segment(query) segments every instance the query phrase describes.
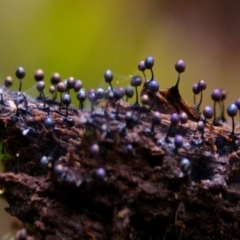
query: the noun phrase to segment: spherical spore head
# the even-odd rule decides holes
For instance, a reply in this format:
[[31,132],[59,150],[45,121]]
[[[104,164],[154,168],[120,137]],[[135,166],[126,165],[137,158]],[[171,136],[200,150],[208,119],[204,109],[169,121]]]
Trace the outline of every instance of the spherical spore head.
[[34,73],[34,77],[35,81],[42,81],[44,78],[44,74],[43,70],[39,69]]
[[175,113],[172,113],[170,119],[171,124],[173,125],[177,125],[179,121],[179,114]]
[[141,71],[145,71],[146,69],[145,65],[145,61],[140,61],[138,65],[138,70]]
[[22,79],[23,79],[25,75],[25,71],[23,67],[18,67],[15,73],[17,78],[21,80]]
[[240,98],[238,98],[235,102],[236,107],[237,105],[238,110],[240,110]]
[[49,93],[51,94],[55,93],[56,90],[54,86],[52,84],[49,88]]
[[134,94],[134,88],[131,86],[127,86],[125,89],[125,94],[128,98],[132,98]]
[[222,91],[219,89],[214,89],[212,92],[211,97],[213,101],[217,102],[222,100]]
[[62,93],[66,91],[66,86],[63,82],[59,82],[56,86],[56,88],[58,92]]
[[105,94],[105,98],[111,101],[115,99],[114,92],[114,91],[110,89],[106,91]]
[[90,148],[90,153],[94,155],[99,155],[100,151],[100,148],[98,144],[93,144]]
[[196,95],[200,93],[200,91],[198,83],[194,83],[192,89],[193,93],[196,94]]
[[59,83],[60,83],[61,79],[61,77],[59,73],[55,73],[51,76],[51,80],[50,78],[51,82],[51,84],[56,85]]
[[150,56],[146,58],[144,62],[146,69],[152,69],[152,68],[154,65],[154,58],[151,56]]
[[156,80],[152,80],[148,82],[148,88],[151,92],[155,93],[158,92],[159,88],[159,84]]
[[230,104],[227,109],[227,114],[231,117],[235,117],[237,115],[238,109],[236,105],[234,104]]
[[65,93],[62,97],[61,102],[62,100],[62,103],[66,105],[70,105],[71,103],[71,96],[69,94]]
[[206,119],[211,119],[213,116],[213,110],[211,106],[206,106],[203,111],[203,114]]
[[222,100],[221,98],[222,101],[226,99],[227,95],[227,91],[225,89],[221,89],[222,93]]
[[127,111],[125,115],[126,121],[129,120],[133,120],[134,116],[133,118],[133,113],[131,111]]
[[179,165],[181,169],[183,172],[183,173],[188,174],[190,173],[191,165],[191,163],[189,159],[187,158],[182,158]]
[[134,149],[132,144],[127,144],[126,149],[127,154],[128,153],[132,153]]
[[82,81],[80,80],[76,80],[74,84],[74,87],[73,88],[75,92],[78,92],[83,86]]
[[204,130],[205,126],[204,122],[202,121],[198,121],[197,126],[197,130],[201,132]]
[[65,173],[65,169],[63,165],[61,164],[56,164],[53,169],[54,174],[58,177],[62,177],[66,174],[63,173]]
[[43,155],[40,161],[40,162],[43,167],[47,167],[48,163],[49,162],[48,157],[44,156]]
[[77,99],[82,102],[85,101],[86,97],[86,93],[84,89],[81,89],[77,94]]
[[100,88],[96,89],[95,95],[96,99],[103,99],[105,95],[105,90],[103,88]]
[[102,167],[98,167],[100,168],[97,168],[95,173],[96,177],[100,179],[104,179],[106,176],[106,170]]
[[54,123],[51,117],[47,117],[44,122],[44,126],[48,129],[53,127],[54,125]]
[[7,76],[4,81],[4,84],[6,88],[8,88],[12,86],[13,84],[13,80],[11,76]]
[[93,103],[97,100],[96,95],[96,93],[94,89],[90,89],[87,94],[87,97],[90,102]]
[[108,69],[108,70],[105,71],[104,76],[105,82],[110,83],[111,83],[113,79],[113,75],[112,71]]
[[181,112],[179,115],[179,119],[182,124],[183,124],[187,123],[188,119],[188,116],[185,112]]
[[178,148],[182,147],[183,143],[183,137],[180,135],[176,135],[174,141],[175,147]]
[[198,83],[198,87],[200,91],[202,91],[206,89],[207,85],[206,81],[204,80],[200,80]]
[[69,77],[67,80],[67,88],[69,89],[73,89],[75,85],[75,81],[73,77]]
[[123,98],[125,93],[125,89],[121,87],[117,88],[116,88],[113,90],[115,99],[118,100],[122,99]]
[[158,125],[159,124],[161,123],[161,114],[160,113],[156,111],[157,112],[153,112],[152,117],[152,121],[153,123]]
[[175,63],[175,68],[178,73],[183,73],[185,71],[186,67],[186,66],[185,62],[181,59],[179,60]]
[[140,86],[142,84],[142,80],[141,76],[137,75],[133,75],[135,76],[132,76],[131,81],[131,86],[136,87]]
[[44,81],[38,81],[36,85],[36,88],[38,92],[42,92],[44,90],[45,86],[45,85]]
[[149,105],[150,104],[150,100],[148,95],[147,94],[143,94],[140,98],[141,103],[144,105]]

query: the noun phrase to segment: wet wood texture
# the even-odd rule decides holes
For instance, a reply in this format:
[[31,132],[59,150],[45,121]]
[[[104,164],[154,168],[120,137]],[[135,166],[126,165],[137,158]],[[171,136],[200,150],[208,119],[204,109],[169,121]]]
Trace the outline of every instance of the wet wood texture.
[[[66,118],[64,107],[60,112],[58,104],[52,103],[46,104],[51,110],[44,108],[41,102],[28,97],[28,108],[19,105],[18,113],[13,103],[13,93],[6,90],[3,94],[5,103],[0,110],[0,131],[4,171],[0,175],[0,185],[9,204],[7,211],[32,227],[32,231],[22,232],[24,239],[89,239],[93,240],[114,239],[238,239],[240,235],[239,225],[240,215],[240,171],[239,130],[236,128],[236,139],[230,136],[231,126],[224,124],[219,127],[212,126],[211,121],[207,122],[204,131],[204,139],[196,129],[200,114],[185,102],[173,87],[168,90],[162,90],[153,96],[144,88],[141,93],[147,93],[154,103],[153,109],[134,107],[121,99],[119,103],[112,101],[103,102],[93,112],[83,111],[70,107]],[[185,124],[170,128],[170,114],[185,111],[191,119]],[[152,111],[159,111],[161,115],[161,125],[152,126]],[[174,144],[174,138],[177,133],[183,136],[183,146],[177,150]],[[181,165],[182,158],[189,158],[190,168],[186,171]],[[46,117],[51,117],[55,125],[49,128],[44,123]],[[96,173],[101,166],[105,171],[105,175],[101,177]],[[48,156],[48,165],[41,164],[42,156]],[[95,144],[99,147],[99,152],[95,153],[89,149]],[[125,119],[128,111],[132,114],[130,120]],[[165,136],[170,129],[168,141]]]

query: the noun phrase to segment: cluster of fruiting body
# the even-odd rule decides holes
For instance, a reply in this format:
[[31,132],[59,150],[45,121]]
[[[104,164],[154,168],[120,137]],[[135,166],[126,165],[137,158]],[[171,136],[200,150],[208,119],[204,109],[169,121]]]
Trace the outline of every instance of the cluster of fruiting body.
[[[48,177],[59,192],[64,188],[64,192],[78,193],[82,199],[91,194],[93,189],[104,191],[109,188],[109,199],[101,202],[102,197],[93,200],[100,201],[98,206],[109,205],[104,209],[115,209],[114,203],[119,206],[129,200],[129,205],[133,206],[133,202],[143,198],[150,199],[152,193],[156,193],[156,181],[164,179],[191,180],[197,182],[208,179],[210,174],[215,175],[210,162],[217,162],[217,155],[226,156],[239,148],[238,134],[234,119],[240,108],[240,99],[227,107],[227,115],[232,118],[232,126],[226,125],[224,102],[227,93],[220,89],[215,89],[212,94],[213,106],[205,106],[201,112],[201,108],[203,93],[207,86],[206,81],[202,80],[193,85],[194,101],[193,106],[188,105],[182,98],[179,91],[180,76],[186,69],[186,63],[182,60],[176,61],[175,68],[178,74],[176,83],[170,88],[166,90],[160,88],[160,81],[156,81],[153,70],[154,62],[153,57],[148,57],[137,65],[143,76],[137,75],[132,76],[128,87],[115,87],[113,83],[114,75],[111,70],[106,70],[103,75],[108,89],[101,88],[84,90],[82,80],[75,80],[72,76],[63,82],[59,73],[54,73],[50,78],[51,85],[49,89],[50,98],[45,92],[44,72],[38,69],[33,76],[39,96],[35,99],[25,95],[22,91],[23,81],[25,77],[25,70],[21,67],[16,70],[16,77],[21,81],[17,92],[8,90],[14,82],[10,76],[6,77],[0,93],[0,129],[3,142],[13,161],[4,162],[5,171],[27,174],[31,176],[41,176]],[[79,101],[79,106],[75,107],[71,105],[73,97]],[[218,102],[220,109],[220,117],[216,117],[216,106]],[[84,105],[86,101],[90,101],[91,109],[87,110]],[[75,205],[79,207],[82,203],[87,209],[88,205],[85,200]],[[123,191],[125,201],[118,202]],[[135,97],[134,104],[130,103],[129,99]],[[195,96],[201,94],[197,104]],[[136,186],[142,189],[133,193]],[[150,79],[147,78],[147,70],[151,75]],[[199,169],[199,165],[204,165],[203,170]],[[208,159],[207,163],[201,159]]]
[[[202,91],[206,89],[207,84],[206,84],[205,80],[200,80],[199,82],[194,84],[192,88],[192,90],[194,94],[194,108],[195,106],[197,110],[200,111],[200,107],[202,102],[203,94],[202,96]],[[201,93],[200,99],[198,104],[196,104],[196,95],[198,94]]]
[[[179,93],[180,75],[185,71],[186,67],[184,60],[176,61],[175,68],[178,74],[176,85],[167,90],[162,90],[158,81],[155,80],[153,71],[154,61],[153,57],[148,57],[138,64],[138,69],[143,73],[144,83],[140,75],[133,75],[128,86],[115,88],[112,83],[115,74],[110,70],[106,70],[103,76],[109,87],[105,90],[101,88],[93,89],[86,91],[81,80],[75,80],[72,76],[62,82],[59,73],[55,73],[50,77],[51,85],[49,91],[51,97],[46,96],[44,92],[45,87],[44,76],[44,72],[40,69],[36,71],[33,77],[36,82],[36,88],[39,94],[34,106],[22,91],[22,83],[25,76],[25,70],[20,66],[16,71],[16,77],[20,80],[19,90],[10,94],[16,107],[14,109],[10,103],[11,99],[7,99],[4,95],[4,89],[1,89],[1,103],[2,109],[11,109],[12,116],[17,121],[21,121],[24,117],[28,118],[35,110],[41,112],[40,116],[42,126],[46,129],[47,134],[51,134],[53,140],[59,134],[59,130],[64,126],[65,130],[70,129],[74,126],[84,129],[88,134],[82,138],[88,138],[88,154],[94,158],[99,158],[102,153],[106,151],[104,146],[106,142],[113,142],[121,136],[129,140],[120,143],[124,146],[118,148],[127,154],[134,152],[136,143],[128,136],[132,130],[141,129],[139,136],[146,136],[151,137],[155,145],[165,148],[173,145],[173,151],[178,154],[180,149],[186,147],[186,142],[189,137],[186,128],[189,119],[195,121],[195,130],[192,131],[192,136],[196,137],[196,132],[200,133],[201,144],[204,144],[204,131],[207,125],[208,133],[212,129],[208,127],[211,125],[210,119],[214,116],[213,125],[219,125],[226,120],[224,116],[224,101],[226,94],[225,90],[214,89],[211,96],[214,102],[214,107],[206,106],[201,115],[200,108],[203,96],[202,92],[206,89],[207,85],[206,81],[202,80],[194,84],[192,89],[194,94],[194,106],[192,107],[186,104]],[[52,153],[46,150],[39,159],[42,167],[52,170],[58,177],[64,175],[66,179],[66,168],[54,157],[48,157]],[[232,138],[236,139],[234,118],[240,108],[238,99],[235,104],[231,104],[227,109],[227,113],[232,119],[232,129],[229,134]],[[33,125],[27,123],[23,128],[25,135],[29,135],[36,131]],[[104,166],[96,166],[96,170],[95,174],[99,177],[108,175]],[[77,109],[71,106],[73,94],[71,91],[76,93],[76,97],[79,102],[79,108]],[[9,75],[4,82],[6,88],[10,88],[14,82]],[[216,117],[216,103],[219,103],[221,110],[221,114],[219,118]],[[84,107],[84,103],[87,98],[91,105],[91,110],[87,111]],[[187,161],[185,156],[181,156],[184,160],[180,161],[180,169],[186,169],[181,165]],[[128,103],[128,99],[133,97],[135,94],[135,100],[134,104]],[[147,80],[146,73],[149,69],[151,73],[151,78]],[[196,103],[195,95],[201,94],[199,102]],[[67,143],[66,149],[75,144],[63,140]],[[162,124],[163,119],[168,119],[168,125]],[[138,89],[142,86],[140,102]],[[162,134],[160,138],[156,139],[160,132]],[[81,139],[79,145],[84,144]],[[189,166],[186,171],[189,175]],[[190,165],[191,160],[186,165]]]

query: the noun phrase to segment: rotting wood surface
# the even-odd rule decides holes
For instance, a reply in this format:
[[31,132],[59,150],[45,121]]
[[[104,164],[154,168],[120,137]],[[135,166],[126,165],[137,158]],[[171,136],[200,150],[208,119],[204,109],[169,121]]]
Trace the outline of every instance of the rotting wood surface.
[[[20,107],[17,115],[12,100],[12,92],[4,91],[3,98],[5,102],[0,111],[0,134],[4,152],[4,172],[0,174],[0,185],[9,204],[7,212],[32,226],[34,230],[22,233],[21,239],[89,239],[93,240],[108,239],[215,239],[240,239],[240,227],[240,161],[239,140],[229,137],[232,128],[226,124],[220,127],[214,127],[209,120],[204,131],[204,139],[201,138],[201,133],[196,132],[196,126],[199,113],[185,103],[179,94],[171,90],[161,91],[155,96],[148,95],[155,101],[153,110],[161,112],[161,124],[155,126],[152,132],[152,112],[144,108],[134,107],[121,100],[118,105],[115,101],[102,103],[102,108],[97,108],[92,112],[82,112],[71,107],[66,118],[64,108],[59,113],[57,104],[49,103],[50,113],[44,108],[42,103],[28,97],[28,109]],[[183,111],[188,112],[190,120],[185,124],[174,128],[170,131],[168,143],[165,138],[170,125],[169,113]],[[181,159],[187,157],[191,163],[191,171],[189,175],[183,172],[180,166]],[[181,134],[184,140],[183,147],[176,150],[173,141],[175,134]],[[44,121],[49,114],[54,123],[54,127],[46,128]],[[106,175],[100,179],[95,172],[100,166],[106,170]],[[96,143],[101,151],[97,154],[91,154],[90,147]],[[40,161],[43,156],[48,156],[50,160],[47,166],[43,166]],[[130,123],[126,121],[126,112],[131,112],[134,117]],[[236,128],[236,138],[240,134]],[[131,151],[126,147],[132,145]],[[116,116],[117,107],[119,111]]]

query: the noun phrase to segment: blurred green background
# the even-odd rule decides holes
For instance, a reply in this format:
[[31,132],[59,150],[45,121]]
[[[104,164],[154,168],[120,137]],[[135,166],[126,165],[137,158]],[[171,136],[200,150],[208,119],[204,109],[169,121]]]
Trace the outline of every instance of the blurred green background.
[[[225,88],[228,93],[228,104],[240,96],[240,91],[238,87],[240,82],[240,17],[240,2],[223,0],[182,1],[172,0],[154,0],[136,1],[118,0],[110,1],[104,0],[100,1],[94,0],[83,1],[77,0],[15,0],[11,1],[0,0],[0,79],[3,80],[8,75],[14,76],[16,85],[19,85],[14,75],[16,68],[21,65],[26,71],[26,77],[24,81],[23,89],[26,90],[34,86],[33,73],[40,68],[44,70],[46,82],[53,72],[59,72],[63,79],[72,76],[83,81],[85,88],[101,86],[107,86],[103,81],[103,73],[109,67],[115,74],[115,84],[129,85],[129,75],[137,73],[137,63],[151,54],[155,59],[154,73],[162,89],[175,85],[177,74],[174,69],[175,62],[180,58],[185,60],[187,66],[186,71],[182,76],[180,90],[183,97],[192,104],[192,94],[191,89],[194,82],[204,79],[208,82],[207,89],[204,93],[204,99],[203,104],[211,104],[210,93],[214,87]],[[8,231],[9,216],[1,212],[1,233]],[[8,204],[3,202],[1,209]]]

